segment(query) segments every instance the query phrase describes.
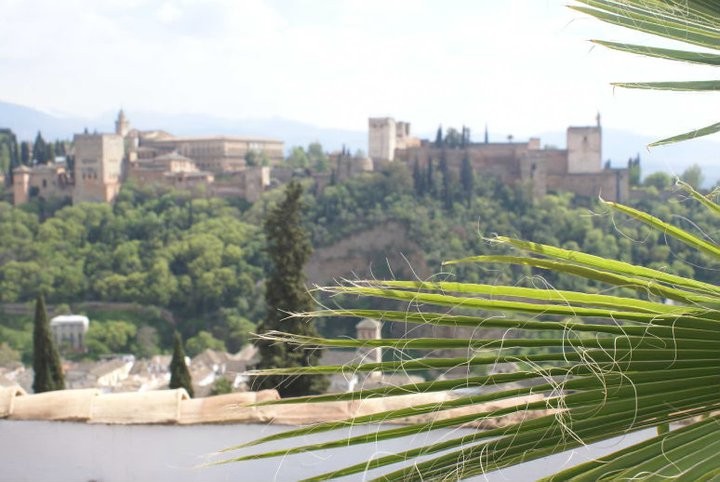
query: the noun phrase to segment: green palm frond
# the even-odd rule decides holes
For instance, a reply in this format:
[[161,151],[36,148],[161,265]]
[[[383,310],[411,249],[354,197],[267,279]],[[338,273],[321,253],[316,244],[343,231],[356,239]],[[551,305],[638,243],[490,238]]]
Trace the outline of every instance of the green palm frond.
[[[399,338],[376,340],[331,339],[274,332],[263,335],[268,341],[306,346],[365,350],[381,347],[403,354],[393,361],[268,370],[253,375],[349,374],[439,372],[462,367],[467,376],[359,390],[351,393],[322,395],[268,402],[276,404],[347,402],[408,394],[450,394],[442,401],[424,402],[293,429],[227,449],[221,464],[357,445],[359,451],[366,445],[442,429],[476,427],[461,436],[370,459],[352,466],[317,475],[313,481],[348,476],[380,468],[388,470],[380,479],[418,481],[466,478],[648,428],[657,428],[657,436],[601,458],[560,471],[548,480],[657,479],[711,480],[720,477],[720,417],[715,415],[720,409],[720,288],[714,284],[575,251],[507,237],[496,237],[489,241],[515,253],[473,257],[447,262],[448,266],[465,263],[513,264],[585,278],[606,287],[601,294],[447,281],[394,281],[370,280],[320,288],[322,292],[393,301],[404,309],[329,309],[300,315],[312,320],[337,316],[378,319],[385,323],[471,329],[467,338]],[[683,50],[595,40],[607,48],[651,57],[705,65],[720,65],[720,3],[709,0],[578,0],[572,8],[606,22],[687,44],[698,50]],[[706,236],[694,234],[664,220],[617,203],[605,203],[611,209],[696,250],[710,262],[720,261],[720,246]],[[384,429],[316,443],[298,443],[302,436],[382,421]],[[616,85],[643,89],[717,91],[720,81],[693,82],[639,82]],[[658,141],[654,145],[676,142],[720,131],[720,123]],[[680,187],[715,216],[720,214],[720,205],[681,182]],[[501,363],[513,363],[518,368],[512,373],[487,373],[486,369]],[[439,349],[460,349],[462,356],[433,356]],[[475,336],[487,329],[502,329],[502,338]],[[264,450],[265,443],[290,442],[289,448]]]
[[[277,404],[360,400],[414,393],[450,392],[457,394],[443,402],[424,403],[298,428],[227,449],[225,463],[374,443],[435,430],[471,426],[479,428],[463,436],[391,454],[317,476],[316,480],[347,476],[372,469],[407,464],[384,475],[383,480],[442,480],[469,477],[655,426],[659,435],[600,459],[557,472],[550,480],[663,477],[699,480],[720,474],[720,419],[711,415],[720,409],[720,291],[715,285],[639,266],[521,240],[500,237],[493,242],[514,248],[520,255],[472,257],[447,263],[520,263],[589,278],[611,286],[634,289],[638,296],[626,296],[470,283],[372,280],[322,288],[326,292],[399,301],[405,310],[324,310],[303,315],[312,319],[334,316],[372,317],[387,322],[474,328],[473,333],[481,333],[484,328],[504,328],[503,338],[405,338],[370,340],[331,339],[274,332],[264,335],[268,340],[299,345],[364,349],[383,347],[398,352],[412,351],[420,356],[388,362],[267,370],[256,375],[366,373],[381,370],[386,373],[485,367],[512,361],[518,368],[514,373],[498,373],[449,379],[269,402]],[[614,203],[605,203],[619,215],[627,216],[693,247],[714,262],[720,259],[719,245],[630,207]],[[299,437],[358,425],[380,423],[389,428],[318,443],[298,444]],[[720,214],[720,206],[685,184],[680,187],[714,214]],[[423,356],[441,348],[461,348],[466,355],[454,357]],[[289,439],[295,444],[287,449],[261,450],[265,443]],[[422,417],[411,424],[392,426],[392,421],[406,421],[408,417]],[[668,431],[664,429],[668,423],[681,422],[688,425]]]
[[[570,8],[609,23],[697,47],[706,50],[686,50],[662,48],[652,46],[595,40],[594,43],[616,50],[650,57],[710,66],[720,66],[720,3],[710,0],[575,0],[579,5],[571,5]],[[619,82],[612,85],[628,88],[660,90],[691,91],[717,91],[720,87],[720,80],[702,81],[652,82]],[[656,146],[673,143],[709,135],[720,131],[720,123],[715,123],[707,126],[654,142],[649,146]]]

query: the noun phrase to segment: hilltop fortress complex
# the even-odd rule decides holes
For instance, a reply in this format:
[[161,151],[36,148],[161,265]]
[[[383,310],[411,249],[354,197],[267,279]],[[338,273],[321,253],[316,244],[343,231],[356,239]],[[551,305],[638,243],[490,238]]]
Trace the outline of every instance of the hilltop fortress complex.
[[[284,143],[274,139],[226,136],[178,137],[161,130],[140,131],[132,128],[122,109],[115,120],[115,133],[81,133],[74,136],[72,151],[74,166],[71,173],[66,163],[56,162],[32,167],[20,166],[13,171],[14,204],[23,204],[33,198],[70,198],[73,203],[90,202],[113,202],[123,183],[130,181],[137,185],[157,184],[193,191],[209,197],[241,197],[253,203],[271,184],[271,178],[278,183],[288,182],[294,171],[284,163]],[[541,147],[540,138],[531,138],[526,142],[489,142],[486,131],[484,142],[470,142],[468,131],[463,130],[461,142],[452,144],[418,139],[410,135],[410,124],[387,117],[368,119],[368,157],[353,157],[345,151],[329,155],[332,177],[338,181],[380,168],[388,163],[401,162],[411,168],[423,168],[444,158],[449,169],[460,175],[462,162],[467,158],[476,176],[497,177],[502,183],[527,185],[536,199],[551,191],[570,191],[579,195],[617,201],[627,200],[629,190],[628,170],[603,166],[601,151],[602,132],[599,114],[596,125],[567,128],[567,148]],[[319,189],[329,181],[330,174],[308,172],[314,177]],[[249,163],[251,156],[262,161]]]
[[389,117],[369,119],[369,154],[375,163],[402,162],[413,168],[416,163],[421,168],[426,168],[429,163],[445,158],[450,169],[458,173],[464,158],[469,160],[476,175],[496,177],[506,184],[524,184],[530,186],[534,197],[540,198],[550,191],[568,191],[584,196],[593,197],[602,196],[605,200],[618,201],[627,200],[629,193],[629,173],[627,168],[612,168],[602,163],[602,129],[598,113],[596,126],[567,127],[567,148],[543,147],[539,138],[531,138],[526,142],[489,142],[486,131],[484,142],[471,142],[466,138],[458,145],[451,147],[446,144],[410,137],[410,123],[396,121]]
[[[115,133],[84,133],[75,135],[73,141],[74,172],[69,172],[65,163],[53,163],[31,167],[21,166],[13,171],[13,191],[15,204],[26,203],[31,197],[50,198],[66,197],[72,199],[73,203],[88,202],[113,202],[124,182],[131,181],[138,185],[159,184],[195,191],[201,191],[210,196],[239,196],[254,202],[270,183],[270,165],[281,163],[285,157],[283,141],[272,139],[225,136],[191,137],[178,137],[161,130],[140,131],[132,128],[122,109],[115,123]],[[269,165],[248,165],[246,158],[252,151]]]

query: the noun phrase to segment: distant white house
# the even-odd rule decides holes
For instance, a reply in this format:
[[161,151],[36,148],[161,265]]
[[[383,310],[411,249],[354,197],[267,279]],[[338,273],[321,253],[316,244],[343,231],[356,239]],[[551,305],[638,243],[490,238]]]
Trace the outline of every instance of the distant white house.
[[88,317],[81,315],[61,315],[55,317],[50,320],[50,326],[55,343],[59,347],[66,346],[74,351],[85,352],[85,336],[89,327],[89,321]]

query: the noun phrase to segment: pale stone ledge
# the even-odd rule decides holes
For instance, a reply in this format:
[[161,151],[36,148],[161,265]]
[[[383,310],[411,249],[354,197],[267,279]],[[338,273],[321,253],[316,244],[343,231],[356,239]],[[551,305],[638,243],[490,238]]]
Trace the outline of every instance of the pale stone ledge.
[[[276,390],[264,390],[257,392],[240,392],[203,398],[191,399],[184,389],[117,393],[106,394],[96,389],[63,390],[29,395],[18,387],[0,387],[0,418],[11,420],[76,421],[92,424],[126,425],[139,424],[170,424],[177,425],[237,423],[252,424],[301,425],[329,421],[341,421],[364,415],[428,404],[433,404],[441,408],[443,403],[458,398],[457,394],[442,392],[415,394],[360,400],[296,404],[263,404],[261,403],[280,399]],[[541,394],[470,406],[393,420],[392,423],[409,423],[436,420],[511,407],[543,399]],[[486,418],[481,415],[478,420],[470,425],[486,429],[508,424],[532,416],[545,415],[550,411],[535,411],[530,414],[519,408],[518,412],[498,418]]]

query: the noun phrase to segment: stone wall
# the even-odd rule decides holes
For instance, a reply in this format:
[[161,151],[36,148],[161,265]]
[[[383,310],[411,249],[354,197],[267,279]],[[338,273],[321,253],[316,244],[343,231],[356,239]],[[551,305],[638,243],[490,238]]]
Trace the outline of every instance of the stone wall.
[[164,176],[165,171],[162,169],[145,167],[138,163],[132,163],[129,168],[127,180],[131,181],[140,186],[155,184],[160,184],[165,181]]
[[600,172],[595,173],[557,174],[548,174],[547,179],[547,187],[549,191],[571,191],[580,196],[595,197],[601,197],[607,201],[626,202],[629,197],[629,174],[628,169],[606,169]]
[[241,197],[250,202],[256,202],[265,190],[270,184],[270,167],[250,167],[243,170],[225,174],[220,178],[216,179],[209,187],[209,193],[211,196],[224,197]]
[[13,202],[17,205],[23,204],[27,202],[32,198],[39,198],[47,200],[54,198],[71,198],[73,191],[73,185],[65,170],[64,164],[50,164],[37,166],[31,169],[24,166],[13,171],[14,182],[13,189]]
[[567,151],[563,149],[545,149],[537,152],[541,153],[542,161],[544,164],[547,175],[563,175],[568,172],[568,164]]
[[484,144],[480,143],[472,144],[466,148],[448,148],[436,147],[429,142],[421,146],[402,150],[396,150],[395,159],[403,162],[412,170],[417,160],[420,169],[425,169],[430,159],[437,170],[441,157],[445,158],[452,173],[459,177],[463,160],[467,156],[473,168],[475,176],[485,177],[490,176],[496,178],[502,183],[511,185],[521,183],[532,185],[533,193],[537,198],[545,194],[545,171],[544,156],[547,151],[530,149],[528,143],[494,143]]

